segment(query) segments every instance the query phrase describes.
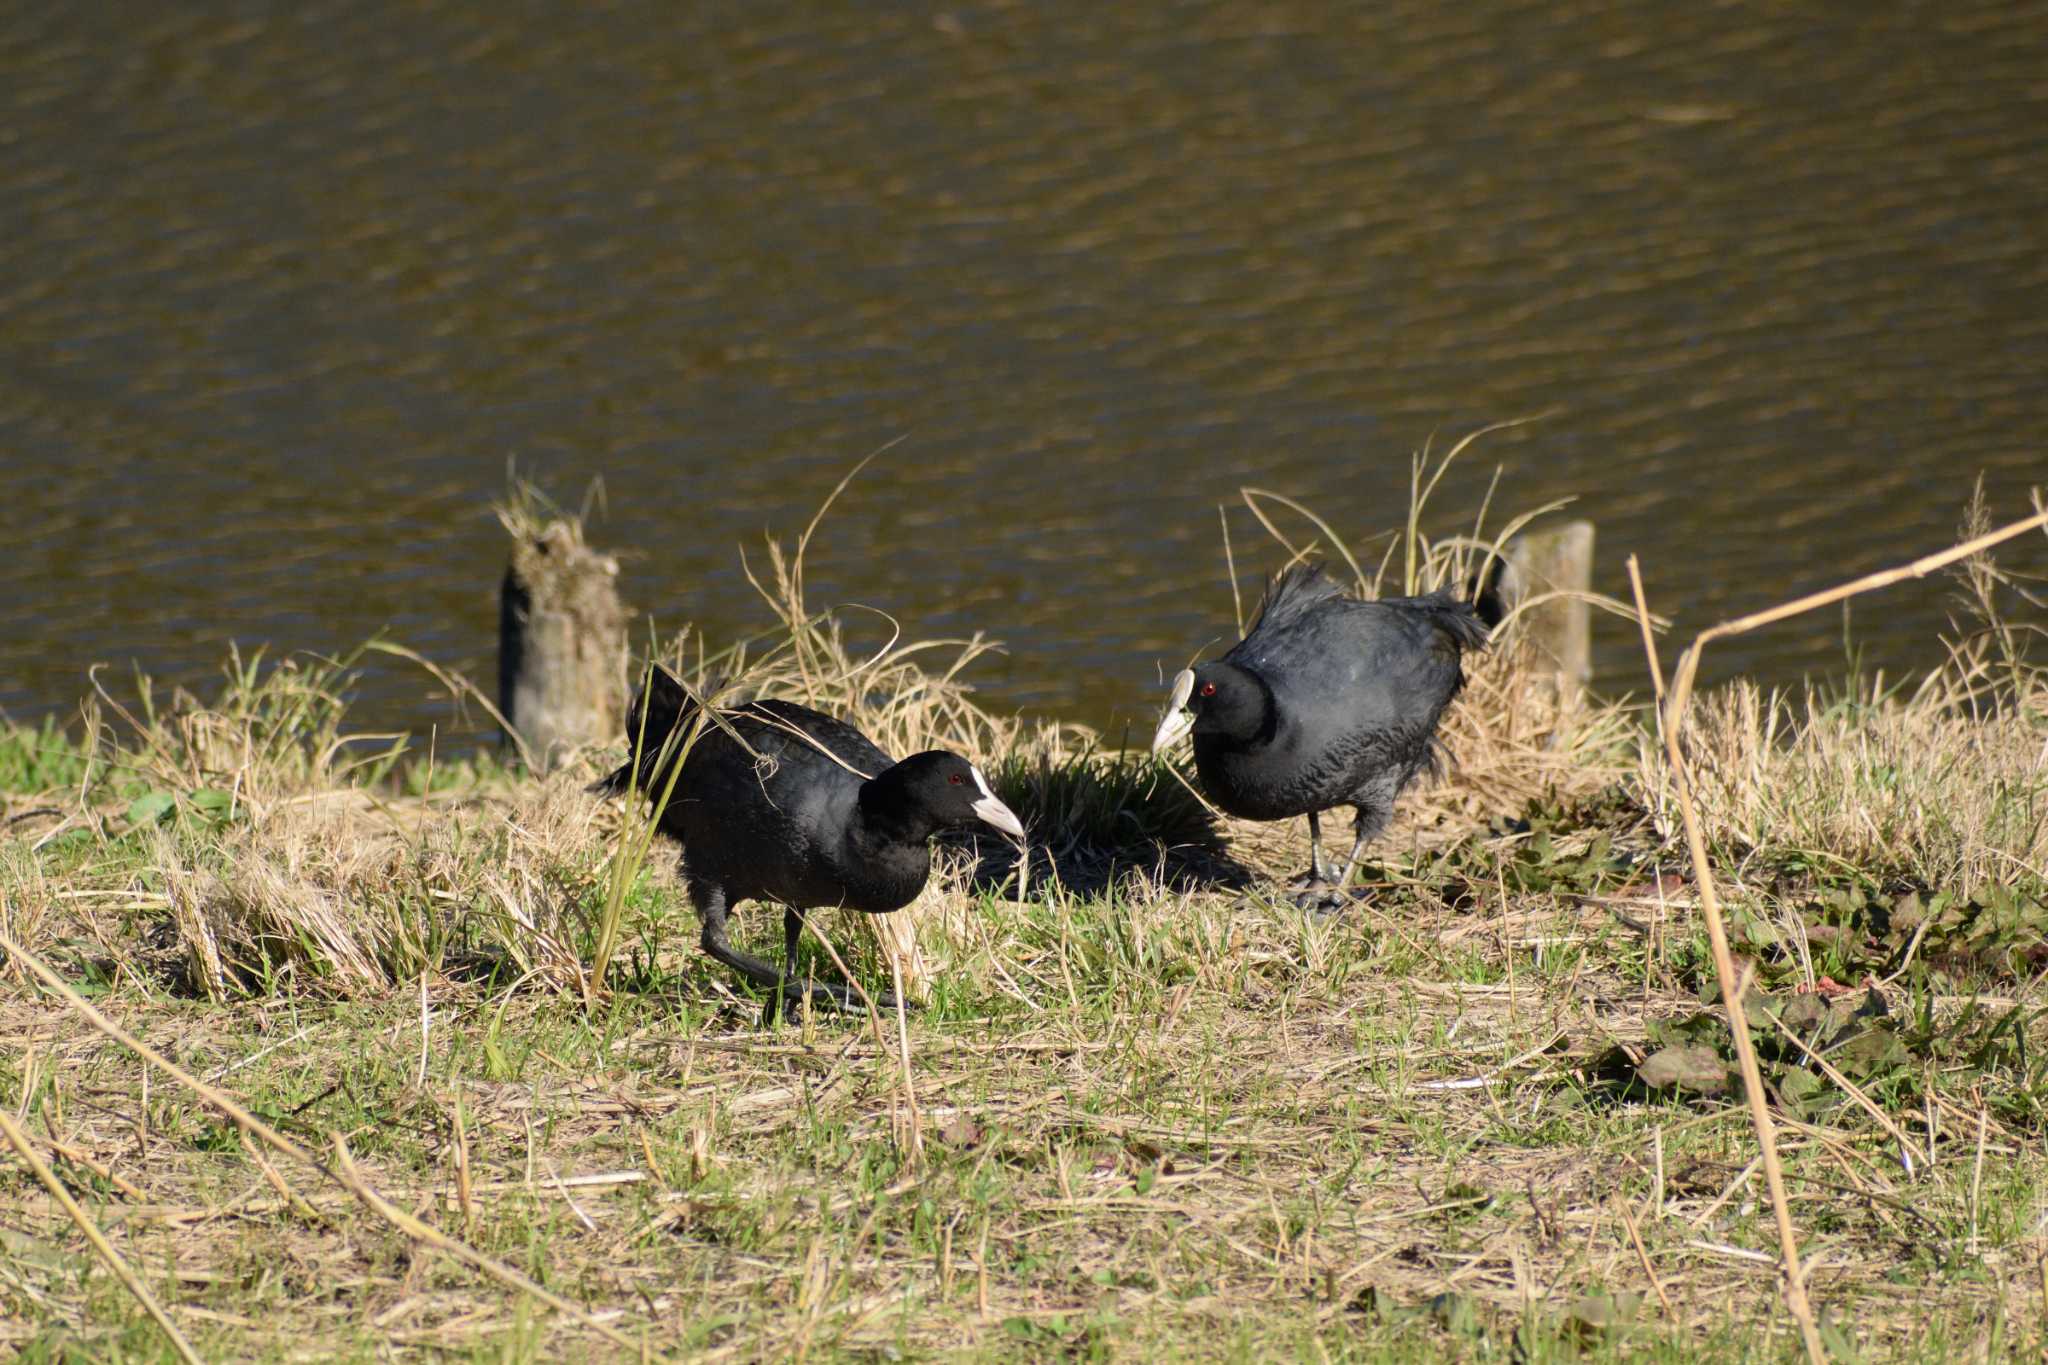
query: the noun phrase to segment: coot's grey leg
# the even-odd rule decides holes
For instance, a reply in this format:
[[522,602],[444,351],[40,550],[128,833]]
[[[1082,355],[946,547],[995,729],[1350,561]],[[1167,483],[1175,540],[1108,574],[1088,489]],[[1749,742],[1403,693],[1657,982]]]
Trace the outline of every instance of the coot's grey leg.
[[[805,922],[802,910],[786,907],[784,914],[785,944],[785,967],[776,990],[764,1004],[762,1018],[763,1025],[772,1023],[785,1003],[792,1006],[798,1005],[806,999],[823,999],[843,1010],[858,1012],[864,1008],[859,994],[849,986],[798,977],[798,949]],[[885,991],[873,996],[877,1009],[894,1010],[897,1001]]]
[[797,973],[798,947],[804,923],[802,912],[794,908],[784,907],[784,953],[783,968],[775,988],[764,999],[760,1022],[763,1027],[771,1026],[779,1016],[785,997],[793,1005],[803,1001],[807,993],[799,983]]
[[1393,789],[1383,792],[1376,790],[1360,793],[1355,802],[1355,838],[1349,854],[1340,869],[1326,869],[1318,856],[1315,876],[1292,897],[1294,903],[1301,909],[1324,913],[1341,909],[1349,901],[1348,884],[1365,850],[1384,830],[1390,819]]
[[799,944],[804,924],[803,911],[786,906],[784,912],[785,950],[784,961],[785,965],[784,978],[785,986],[797,981],[797,965]]
[[1353,846],[1340,875],[1334,883],[1340,902],[1366,847],[1384,831],[1391,815],[1391,801],[1384,803],[1368,801],[1356,806],[1355,837]]
[[[844,1010],[859,1010],[858,996],[847,987],[798,977],[798,951],[805,920],[802,910],[784,907],[785,946],[784,967],[778,987],[763,1004],[762,1019],[763,1026],[774,1023],[783,1005],[798,1006],[808,998],[825,998]],[[893,1007],[893,999],[888,1002],[888,1007]]]
[[1291,900],[1298,908],[1312,910],[1328,909],[1338,897],[1335,866],[1324,858],[1320,836],[1319,812],[1310,812],[1307,816],[1310,838],[1310,868],[1290,880]]
[[[1334,867],[1324,859],[1321,844],[1318,812],[1310,812],[1307,816],[1309,832],[1311,862],[1308,870],[1292,878],[1288,884],[1292,890],[1313,892],[1311,899],[1319,898],[1334,875]],[[1307,904],[1301,897],[1295,897],[1298,903]]]
[[727,937],[727,897],[722,887],[692,883],[692,896],[701,920],[700,946],[708,955],[745,976],[751,984],[775,989],[781,985],[782,973],[769,963],[733,948]]

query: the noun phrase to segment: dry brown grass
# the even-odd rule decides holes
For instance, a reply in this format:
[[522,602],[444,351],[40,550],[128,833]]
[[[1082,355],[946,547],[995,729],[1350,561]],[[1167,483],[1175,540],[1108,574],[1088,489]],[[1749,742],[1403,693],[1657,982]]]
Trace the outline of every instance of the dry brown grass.
[[[580,791],[595,765],[536,784],[491,767],[397,776],[398,745],[344,741],[338,673],[237,669],[218,703],[182,699],[93,733],[89,770],[19,782],[0,833],[0,929],[44,953],[149,1042],[307,1144],[338,1134],[397,1208],[540,1281],[659,1356],[1758,1359],[1793,1344],[1774,1296],[1770,1229],[1739,1107],[1642,1087],[1633,1065],[1701,1009],[1704,951],[1660,815],[1661,781],[1632,712],[1563,697],[1521,665],[1512,624],[1448,719],[1449,775],[1404,800],[1372,898],[1341,918],[1303,917],[1257,885],[1300,864],[1301,824],[1226,827],[1224,848],[1170,848],[1190,824],[1164,771],[1101,752],[1080,730],[1029,733],[976,709],[963,674],[986,641],[900,645],[855,658],[838,620],[803,603],[805,535],[762,573],[779,625],[748,652],[690,652],[688,678],[725,675],[851,716],[896,753],[937,742],[974,755],[1056,815],[1024,881],[957,862],[929,890],[920,930],[935,990],[903,1039],[810,1017],[769,1033],[700,954],[670,856],[657,852],[626,898],[628,951],[608,995],[586,995],[586,943],[625,813]],[[617,1349],[295,1170],[274,1183],[215,1115],[62,1010],[11,963],[0,969],[0,1099],[207,1357],[615,1358]],[[1825,1335],[1871,1359],[2038,1354],[2048,1086],[2040,984],[2016,977],[1924,988],[1906,978],[1849,995],[1920,1051],[1888,1070],[1833,1073],[1784,1105],[1783,1159]],[[2036,855],[2040,829],[1962,797],[1988,776],[2037,793],[2045,718],[2007,634],[1960,638],[1949,683],[1771,722],[1733,695],[1711,699],[1692,743],[1712,772],[1726,858],[1796,847],[1865,861],[1893,828],[1924,842],[1923,868],[1987,877]],[[0,1351],[148,1357],[161,1349],[149,1320],[87,1262],[67,1217],[10,1165],[0,1177]],[[1460,581],[1490,537],[1427,540],[1415,520],[1413,587]],[[1929,781],[1883,805],[1874,753]],[[1550,827],[1486,826],[1536,801]],[[1753,878],[1746,911],[1793,914]]]
[[580,991],[584,924],[600,876],[610,820],[597,799],[583,790],[588,775],[575,773],[461,801],[378,801],[359,791],[336,791],[326,799],[295,802],[228,830],[197,859],[171,833],[153,832],[150,862],[162,873],[178,938],[194,982],[216,1000],[243,993],[372,994],[426,972],[496,956],[513,973],[555,990]]
[[[1965,561],[1957,573],[1959,609],[1940,664],[1916,681],[1889,683],[1880,675],[1788,694],[1739,680],[1702,698],[1691,710],[1685,740],[1704,821],[1728,861],[1796,854],[1862,875],[1967,893],[2000,885],[2043,886],[2048,880],[2048,670],[2033,661],[2028,646],[2040,628],[2015,624],[2014,611],[2039,601],[1986,550]],[[1663,756],[1646,746],[1637,782],[1660,813],[1669,808],[1670,792]],[[1972,540],[1991,529],[1980,497],[1967,512],[1961,537]]]
[[2038,881],[2048,864],[2048,750],[2044,750],[2041,715],[2048,689],[2032,689],[2013,706],[1973,717],[1936,691],[1901,698],[1884,694],[1876,684],[1849,698],[1808,692],[1796,700],[1740,681],[1702,699],[1688,737],[1698,762],[1703,816],[1735,857],[1754,850],[1801,851],[1848,869],[1889,874],[1927,886],[1975,888],[2018,880]]

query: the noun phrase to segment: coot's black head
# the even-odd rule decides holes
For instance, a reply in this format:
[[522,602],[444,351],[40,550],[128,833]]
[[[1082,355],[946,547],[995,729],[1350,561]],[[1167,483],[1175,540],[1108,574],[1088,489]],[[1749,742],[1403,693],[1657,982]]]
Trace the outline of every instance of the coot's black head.
[[1245,669],[1219,659],[1179,673],[1174,681],[1168,706],[1155,734],[1153,752],[1162,752],[1188,733],[1221,735],[1238,740],[1250,740],[1265,730],[1272,700],[1259,679]]
[[962,757],[935,749],[906,758],[863,786],[860,803],[869,815],[899,826],[914,837],[982,821],[1017,839],[1025,832],[1017,816],[993,794],[979,769]]

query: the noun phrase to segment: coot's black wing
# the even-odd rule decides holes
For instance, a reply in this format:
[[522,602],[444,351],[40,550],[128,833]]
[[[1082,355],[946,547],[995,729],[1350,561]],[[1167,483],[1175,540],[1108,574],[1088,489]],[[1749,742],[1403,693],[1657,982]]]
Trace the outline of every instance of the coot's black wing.
[[1318,565],[1297,565],[1274,580],[1246,636],[1223,656],[1225,660],[1259,673],[1280,699],[1313,709],[1326,699],[1341,711],[1362,708],[1367,718],[1389,719],[1385,698],[1427,697],[1439,707],[1453,695],[1462,680],[1460,659],[1464,649],[1484,647],[1488,634],[1470,606],[1446,593],[1366,601],[1350,596]]
[[[804,768],[812,764],[839,769],[838,759],[865,779],[890,766],[892,760],[857,729],[819,711],[790,701],[762,700],[744,704],[717,717],[757,753]],[[627,739],[634,752],[631,760],[593,786],[594,791],[612,795],[625,791],[637,772],[638,789],[657,792],[666,780],[666,765],[661,761],[672,735],[678,750],[687,737],[700,708],[695,699],[668,673],[654,666],[647,685],[628,708]],[[700,761],[731,748],[734,757],[752,761],[715,720],[706,720],[691,754]]]
[[828,763],[835,759],[852,769],[863,779],[875,776],[892,765],[894,761],[858,729],[835,718],[797,703],[780,700],[761,700],[739,707],[727,718],[752,748],[790,761]]
[[1468,605],[1444,593],[1367,602],[1349,596],[1317,566],[1300,566],[1276,579],[1248,635],[1224,657],[1257,673],[1272,691],[1283,729],[1277,741],[1303,780],[1340,788],[1364,775],[1359,766],[1391,761],[1404,769],[1426,759],[1429,741],[1440,714],[1462,685],[1461,653],[1484,645],[1487,633]]
[[1433,729],[1438,716],[1463,686],[1462,656],[1466,649],[1484,648],[1488,635],[1470,605],[1443,592],[1424,596],[1355,603],[1344,613],[1344,622],[1365,660],[1364,676],[1357,697],[1361,715],[1375,724],[1393,727]]

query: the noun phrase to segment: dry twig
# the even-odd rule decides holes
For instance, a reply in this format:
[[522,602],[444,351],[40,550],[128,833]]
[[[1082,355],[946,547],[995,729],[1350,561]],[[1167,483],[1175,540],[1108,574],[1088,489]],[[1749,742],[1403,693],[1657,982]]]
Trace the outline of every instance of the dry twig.
[[[1795,1228],[1790,1215],[1774,1127],[1741,1000],[1747,980],[1739,979],[1731,952],[1680,741],[1683,712],[1675,693],[1664,716],[1663,733],[1703,915],[1706,923],[1719,986],[1737,1056],[1752,1125],[1756,1134],[1779,1239],[1783,1288],[1787,1306],[1799,1328],[1808,1359],[1815,1365],[1824,1365],[1826,1357],[1803,1280]],[[1627,564],[1640,617],[1647,623],[1649,615],[1636,558],[1632,554]],[[1697,639],[1686,663],[1681,665],[1681,677],[1689,684],[1689,667],[1696,667]]]

